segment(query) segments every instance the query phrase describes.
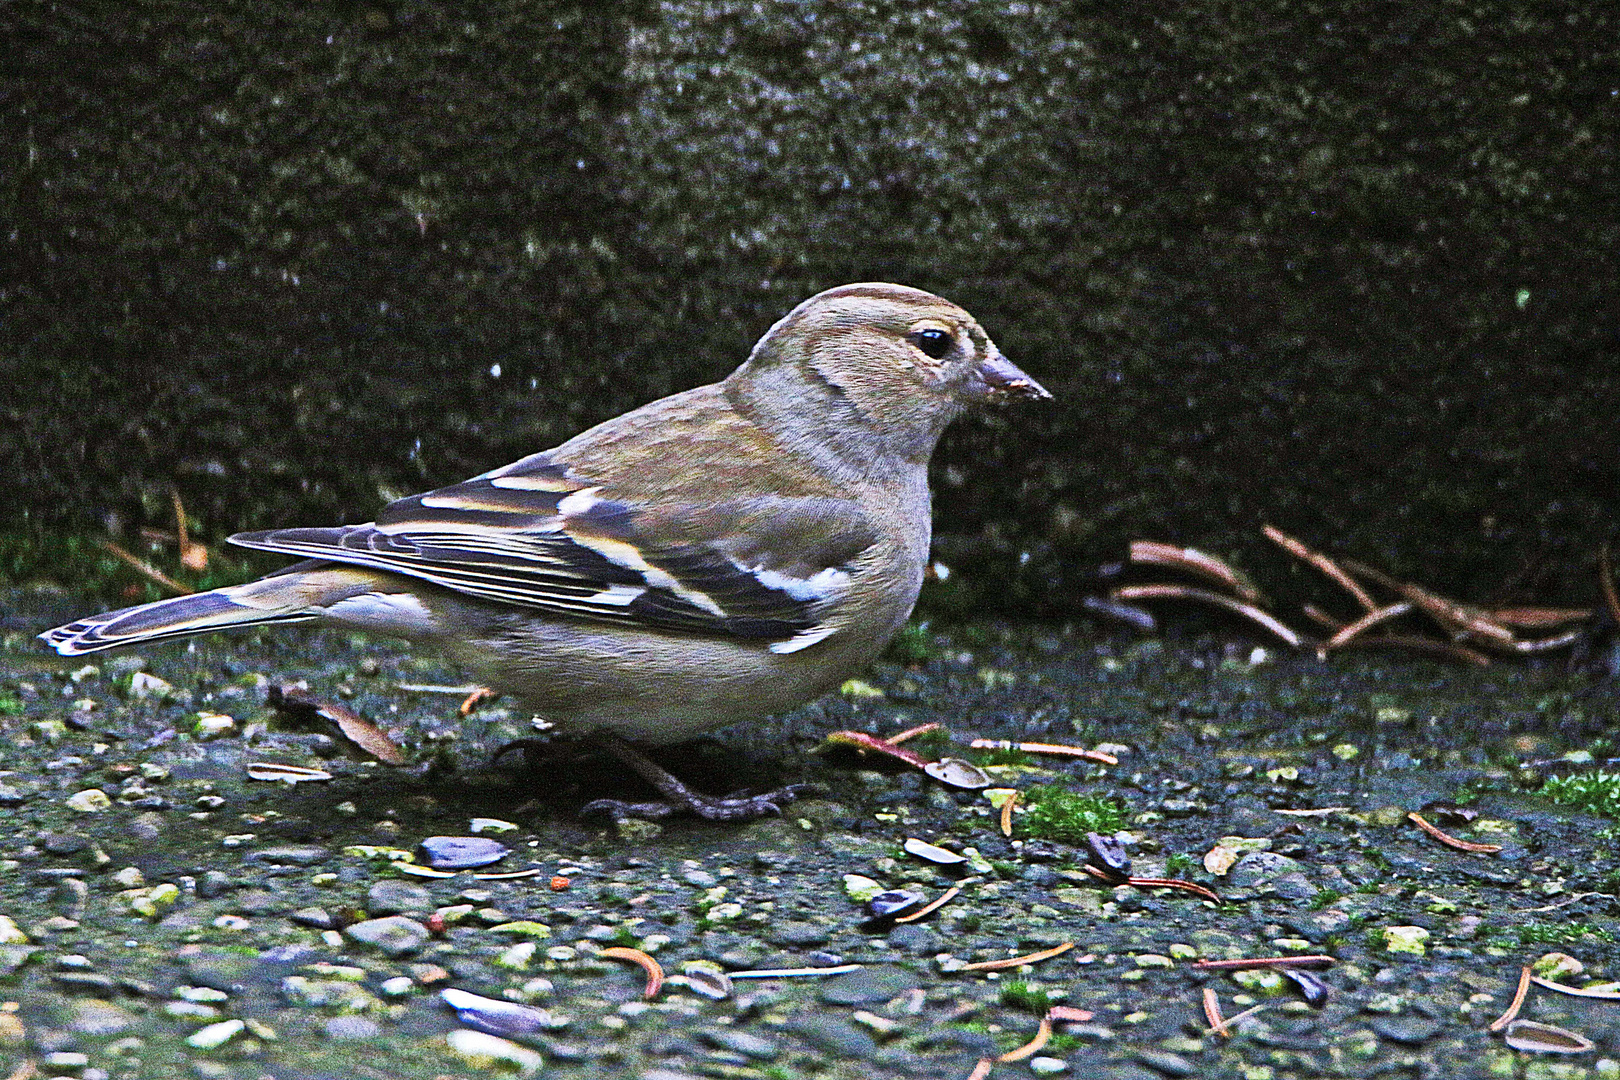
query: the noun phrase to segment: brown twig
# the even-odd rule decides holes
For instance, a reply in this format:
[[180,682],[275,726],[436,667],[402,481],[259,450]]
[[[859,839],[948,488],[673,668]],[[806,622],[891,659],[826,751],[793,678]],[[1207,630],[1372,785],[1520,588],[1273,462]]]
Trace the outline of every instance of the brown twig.
[[102,548],[122,561],[150,580],[178,595],[193,594],[195,590],[161,572],[147,562],[132,554],[111,540],[102,539],[97,542]]
[[1549,637],[1529,640],[1513,640],[1509,651],[1520,654],[1525,654],[1552,651],[1570,646],[1581,639],[1587,633],[1582,627]]
[[1462,840],[1451,836],[1430,823],[1417,811],[1407,813],[1407,819],[1411,821],[1426,833],[1447,846],[1462,851],[1489,854],[1495,854],[1502,850],[1502,846]]
[[1083,867],[1084,871],[1112,886],[1127,885],[1139,888],[1170,888],[1193,893],[1212,902],[1219,903],[1220,897],[1207,887],[1191,882],[1178,879],[1168,879],[1141,877],[1119,877],[1099,867],[1088,865]]
[[642,950],[625,947],[615,946],[602,949],[599,955],[605,958],[620,960],[636,964],[644,970],[647,976],[647,981],[643,993],[644,999],[651,1000],[657,997],[664,981],[664,973],[661,967],[653,957]]
[[995,1063],[994,1059],[986,1058],[980,1058],[965,1080],[985,1080],[990,1074]]
[[1525,999],[1531,982],[1532,974],[1530,965],[1524,965],[1521,970],[1520,976],[1514,996],[1506,1011],[1496,1020],[1488,1026],[1487,1031],[1494,1033],[1503,1030],[1517,1017]]
[[1292,647],[1299,648],[1303,643],[1303,637],[1257,606],[1226,595],[1195,587],[1163,584],[1121,586],[1110,594],[1113,599],[1122,600],[1149,599],[1173,599],[1199,602],[1222,608],[1244,617],[1266,629]]
[[1257,604],[1263,600],[1260,592],[1243,579],[1225,562],[1204,552],[1156,541],[1139,540],[1131,542],[1129,556],[1131,562],[1178,569],[1225,588],[1245,601]]
[[1515,607],[1490,609],[1487,613],[1490,618],[1504,625],[1523,630],[1543,630],[1556,628],[1572,623],[1589,621],[1596,613],[1594,609],[1549,608],[1521,606]]
[[498,692],[487,686],[480,686],[467,695],[458,708],[458,715],[465,717],[470,716],[472,712],[482,704],[499,696]]
[[893,921],[897,923],[908,923],[917,921],[925,917],[955,898],[962,890],[963,886],[955,885],[950,888],[938,898],[916,911],[895,917]]
[[1225,1019],[1225,1023],[1230,1029],[1242,1021],[1268,1008],[1270,1003],[1262,1002]]
[[193,543],[189,538],[185,513],[178,489],[171,485],[170,489],[171,499],[177,525],[176,534],[178,553],[181,564],[191,571],[200,572],[207,568],[208,552],[206,545]]
[[922,734],[938,729],[941,725],[937,722],[929,722],[902,731],[884,740],[892,746],[896,745]]
[[1454,636],[1487,645],[1512,646],[1515,636],[1509,628],[1491,619],[1480,610],[1451,600],[1415,584],[1398,580],[1366,564],[1353,560],[1346,560],[1346,565],[1356,573],[1369,578],[1398,593]]
[[1202,993],[1204,1014],[1212,1031],[1223,1038],[1230,1038],[1232,1033],[1222,1015],[1216,991],[1212,988],[1206,987]]
[[1066,1005],[1052,1005],[1046,1015],[1054,1022],[1070,1022],[1083,1023],[1091,1021],[1095,1016],[1093,1012]]
[[1324,659],[1329,651],[1344,646],[1371,628],[1405,614],[1413,609],[1409,602],[1401,601],[1375,610],[1346,625],[1318,647],[1318,657]]
[[971,749],[1014,750],[1028,753],[1079,758],[1104,764],[1118,765],[1118,757],[1100,751],[1060,744],[1053,744],[1037,742],[1017,742],[1009,740],[981,739],[971,740],[968,745]]
[[1322,627],[1334,633],[1343,629],[1346,624],[1341,620],[1329,615],[1321,609],[1312,604],[1306,603],[1301,606],[1302,613]]
[[1533,975],[1530,981],[1536,985],[1558,993],[1597,1000],[1620,1001],[1620,990],[1580,988],[1560,983]]
[[1061,955],[1074,947],[1076,942],[1070,941],[1049,949],[1014,957],[968,963],[957,970],[972,971],[990,971],[1003,970],[1020,966],[1034,964]]
[[1264,534],[1292,555],[1310,564],[1350,593],[1366,612],[1376,611],[1379,606],[1361,585],[1328,556],[1315,551],[1271,525],[1263,525]]
[[824,743],[852,747],[859,753],[872,752],[893,758],[920,770],[929,764],[928,760],[915,752],[868,733],[850,730],[842,730],[829,733],[825,738]]
[[1050,1015],[1042,1015],[1037,1032],[1031,1040],[1023,1045],[1000,1055],[995,1061],[1002,1063],[1021,1061],[1032,1056],[1048,1043],[1052,1035],[1052,1021]]

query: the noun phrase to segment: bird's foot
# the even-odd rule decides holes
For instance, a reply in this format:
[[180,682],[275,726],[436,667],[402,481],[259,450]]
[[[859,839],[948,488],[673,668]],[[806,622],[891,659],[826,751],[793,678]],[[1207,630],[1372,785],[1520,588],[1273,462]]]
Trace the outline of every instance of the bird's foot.
[[616,819],[633,818],[654,820],[684,811],[709,821],[740,821],[781,814],[781,807],[816,790],[813,784],[790,784],[772,791],[754,795],[739,793],[724,797],[713,797],[694,792],[682,785],[685,796],[668,801],[630,802],[613,799],[596,800],[583,807],[581,813],[585,815],[606,814]]
[[607,813],[617,819],[629,817],[648,819],[658,819],[679,812],[686,812],[710,821],[740,821],[781,814],[781,807],[817,789],[812,784],[790,784],[769,792],[753,795],[740,792],[724,797],[708,796],[695,791],[620,737],[609,735],[598,738],[601,744],[655,788],[663,797],[662,801],[635,803],[612,799],[592,801],[581,810],[585,814]]

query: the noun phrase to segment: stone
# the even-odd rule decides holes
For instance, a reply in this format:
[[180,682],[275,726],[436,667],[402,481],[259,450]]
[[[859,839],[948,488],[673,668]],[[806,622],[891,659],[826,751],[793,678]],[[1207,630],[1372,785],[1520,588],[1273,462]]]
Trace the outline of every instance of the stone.
[[393,958],[401,958],[412,954],[421,948],[430,938],[430,934],[424,924],[402,916],[388,916],[355,923],[346,928],[345,934],[353,940],[376,948]]
[[917,979],[910,973],[894,967],[876,966],[860,969],[826,979],[818,988],[817,997],[824,1003],[834,1005],[865,1005],[885,1002],[917,986]]

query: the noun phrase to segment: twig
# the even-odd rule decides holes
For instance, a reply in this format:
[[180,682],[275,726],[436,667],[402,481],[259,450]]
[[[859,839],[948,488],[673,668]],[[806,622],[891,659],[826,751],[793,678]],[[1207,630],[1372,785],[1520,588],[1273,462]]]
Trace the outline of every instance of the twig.
[[498,692],[487,686],[478,686],[469,693],[459,706],[457,711],[460,716],[470,716],[472,712],[482,704],[499,696]]
[[1379,606],[1365,589],[1328,556],[1315,551],[1267,523],[1263,528],[1264,534],[1291,554],[1313,566],[1349,592],[1367,612],[1377,611]]
[[1156,584],[1119,587],[1110,594],[1113,599],[1127,600],[1144,599],[1176,599],[1200,602],[1222,608],[1244,617],[1268,630],[1291,647],[1298,648],[1304,643],[1301,636],[1269,614],[1256,606],[1219,593],[1188,586]]
[[1531,982],[1532,974],[1530,965],[1523,965],[1520,976],[1514,996],[1506,1011],[1496,1020],[1488,1026],[1487,1031],[1494,1033],[1503,1030],[1517,1017],[1527,994]]
[[1213,1032],[1223,1038],[1230,1038],[1232,1033],[1222,1015],[1216,991],[1212,988],[1206,987],[1203,991],[1203,1004],[1204,1014]]
[[1263,1002],[1251,1007],[1231,1017],[1225,1019],[1225,1023],[1229,1028],[1234,1026],[1240,1022],[1268,1008],[1269,1003]]
[[1075,942],[1069,941],[1049,949],[1014,957],[968,963],[956,970],[973,971],[989,971],[1002,970],[1037,963],[1065,953],[1075,946]]
[[1366,564],[1353,560],[1346,560],[1346,565],[1356,573],[1371,579],[1401,595],[1455,636],[1468,638],[1483,644],[1495,644],[1511,648],[1514,641],[1514,634],[1510,629],[1489,618],[1481,611],[1458,603],[1415,584],[1398,580]]
[[1207,887],[1185,880],[1126,876],[1120,877],[1096,866],[1086,865],[1081,869],[1111,886],[1119,886],[1126,885],[1139,888],[1169,888],[1194,893],[1202,898],[1217,903],[1221,902],[1219,896]]
[[1004,836],[1011,837],[1012,833],[1012,814],[1018,799],[1018,791],[1013,791],[1004,801],[1000,811],[1000,827]]
[[1613,990],[1582,988],[1556,982],[1537,976],[1532,976],[1530,981],[1536,985],[1562,994],[1598,1000],[1620,1001],[1620,989]]
[[598,955],[606,958],[626,961],[638,965],[646,972],[647,980],[643,996],[647,1001],[656,998],[664,983],[664,972],[656,960],[644,951],[632,948],[616,946],[602,949]]
[[827,967],[811,967],[733,971],[727,973],[731,979],[768,979],[802,977],[825,976],[842,974],[863,969],[864,965],[852,963]]
[[181,564],[191,571],[200,572],[206,569],[209,557],[206,545],[194,543],[189,539],[185,513],[178,489],[171,484],[170,492],[177,525],[176,533],[178,553]]
[[1391,620],[1412,610],[1411,602],[1402,601],[1372,611],[1345,626],[1318,647],[1319,658],[1325,658],[1328,651],[1342,647],[1372,627]]
[[127,564],[150,580],[179,595],[193,594],[195,590],[170,577],[110,540],[102,539],[97,543],[105,550]]
[[1169,567],[1181,570],[1227,589],[1245,601],[1258,604],[1262,599],[1261,593],[1246,582],[1225,562],[1206,553],[1190,548],[1184,548],[1161,542],[1140,540],[1130,542],[1130,562]]
[[1328,614],[1313,604],[1306,603],[1301,606],[1302,613],[1322,627],[1335,633],[1343,629],[1346,624]]
[[955,898],[962,890],[963,886],[955,885],[933,901],[916,911],[894,918],[895,923],[908,923],[917,921],[925,917]]
[[1031,1040],[1023,1045],[1000,1055],[995,1061],[1003,1063],[1020,1061],[1032,1056],[1047,1044],[1052,1035],[1052,1021],[1050,1015],[1042,1015],[1037,1032]]
[[1418,813],[1414,811],[1407,813],[1406,817],[1426,833],[1447,846],[1463,851],[1488,854],[1495,854],[1502,850],[1502,846],[1462,840],[1451,836],[1430,823]]
[[936,722],[930,722],[907,729],[885,739],[892,747],[919,735],[938,729],[941,725]]
[[1118,765],[1118,758],[1110,754],[1081,747],[1037,742],[1017,742],[1009,740],[981,739],[972,739],[968,745],[973,749],[1014,750],[1030,753],[1079,758],[1104,764]]

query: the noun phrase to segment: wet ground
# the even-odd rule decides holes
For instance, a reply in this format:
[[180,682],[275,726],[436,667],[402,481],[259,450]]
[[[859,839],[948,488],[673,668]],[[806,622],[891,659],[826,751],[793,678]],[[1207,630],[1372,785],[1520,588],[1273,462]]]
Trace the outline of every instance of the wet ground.
[[[1574,1054],[1518,1052],[1484,1028],[1508,1006],[1522,967],[1546,955],[1552,981],[1578,986],[1620,978],[1620,822],[1551,803],[1520,764],[1586,749],[1610,757],[1620,686],[1562,660],[1462,669],[1396,654],[1343,655],[1325,663],[1218,638],[1136,639],[1101,630],[979,626],[912,638],[912,655],[878,664],[864,681],[778,722],[723,732],[663,758],[707,790],[810,780],[823,792],[756,824],[615,825],[576,814],[592,797],[646,795],[606,761],[571,750],[490,765],[487,748],[528,731],[528,719],[493,701],[463,721],[453,693],[461,674],[384,642],[297,630],[211,639],[69,665],[45,658],[28,631],[84,611],[61,597],[15,593],[6,606],[1,691],[0,836],[0,1055],[12,1075],[104,1077],[462,1077],[536,1068],[557,1077],[957,1077],[1030,1041],[1053,1003],[1091,1012],[1021,1059],[993,1063],[995,1077],[1620,1077],[1620,1002],[1531,989],[1521,1015],[1584,1035],[1595,1048]],[[949,731],[912,742],[922,754],[970,756],[969,738],[1022,739],[1112,749],[1114,767],[1025,754],[979,756],[1001,787],[1112,797],[1136,875],[1193,879],[1222,898],[1104,884],[1087,873],[1081,836],[1031,837],[1035,813],[1015,811],[1008,839],[984,793],[946,790],[919,774],[816,749],[828,731],[850,728],[886,735],[929,721]],[[290,727],[264,704],[268,685],[296,680],[398,732],[415,763],[398,769],[353,757],[331,732]],[[479,818],[511,853],[485,872],[540,871],[516,880],[405,877],[387,859],[433,835],[468,836]],[[545,1010],[538,1029],[482,1046],[440,997],[446,987]],[[1277,974],[1200,972],[1195,959],[1326,953],[1327,1002],[1315,1009]],[[848,874],[953,900],[914,924],[872,922]],[[1404,815],[1438,799],[1478,813],[1446,831],[1499,852],[1454,851],[1413,827]],[[615,945],[645,949],[676,979],[648,1002],[641,970],[600,954]],[[854,965],[848,974],[739,979],[719,998],[708,972]],[[295,786],[247,778],[252,761],[312,766],[334,775]],[[971,855],[961,868],[938,868],[901,850],[913,836]],[[1260,1005],[1227,1039],[1207,1030],[1205,989],[1227,1017]],[[958,967],[1072,944],[1048,960],[996,972]],[[1206,870],[1206,855],[1224,838],[1243,860],[1221,875]]]

